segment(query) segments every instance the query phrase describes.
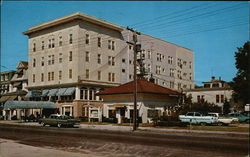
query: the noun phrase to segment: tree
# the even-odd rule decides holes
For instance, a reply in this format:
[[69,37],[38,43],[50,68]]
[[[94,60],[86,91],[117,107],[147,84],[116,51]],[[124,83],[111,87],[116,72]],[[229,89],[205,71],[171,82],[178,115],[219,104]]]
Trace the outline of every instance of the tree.
[[238,70],[236,75],[233,79],[233,80],[230,84],[234,91],[234,92],[233,96],[235,100],[240,101],[244,102],[243,103],[242,105],[244,105],[248,103],[250,103],[250,95],[249,97],[250,79],[249,81],[250,76],[249,71],[250,73],[250,54],[250,42],[248,41],[242,46],[244,47],[237,48],[239,52],[235,52],[235,57],[236,61],[235,63],[237,70]]

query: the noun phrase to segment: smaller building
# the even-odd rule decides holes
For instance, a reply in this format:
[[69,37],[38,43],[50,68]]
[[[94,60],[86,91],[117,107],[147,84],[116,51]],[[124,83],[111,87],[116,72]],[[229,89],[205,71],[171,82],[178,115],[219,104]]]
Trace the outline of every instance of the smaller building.
[[220,79],[215,79],[215,77],[213,77],[212,76],[211,81],[205,82],[203,82],[203,87],[200,87],[193,89],[185,91],[186,95],[192,97],[192,102],[202,102],[207,101],[208,103],[212,103],[221,107],[223,111],[223,106],[225,102],[225,101],[230,102],[232,98],[232,95],[233,91],[227,82]]
[[[152,122],[152,118],[159,117],[165,114],[168,107],[177,105],[179,98],[180,93],[176,91],[157,85],[144,79],[137,79],[137,113],[138,121],[144,123],[148,123]],[[116,118],[118,123],[128,122],[132,122],[133,118],[134,106],[134,81],[132,81],[127,83],[120,86],[108,89],[97,94],[103,99],[104,106],[103,107],[103,114],[104,118]]]

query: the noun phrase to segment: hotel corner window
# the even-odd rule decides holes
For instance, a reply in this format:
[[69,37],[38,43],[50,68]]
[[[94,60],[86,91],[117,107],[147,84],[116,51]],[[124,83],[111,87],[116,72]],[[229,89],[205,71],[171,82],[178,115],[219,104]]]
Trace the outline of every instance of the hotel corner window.
[[35,83],[35,74],[33,74],[32,77],[33,83]]
[[98,71],[98,80],[101,80],[101,71]]
[[51,58],[51,64],[54,64],[54,55],[52,55]]
[[69,69],[69,79],[72,79],[72,69]]
[[97,57],[97,63],[100,64],[101,64],[101,54],[98,54]]
[[48,72],[48,81],[52,80],[51,79],[51,74],[52,73]]
[[44,80],[44,73],[41,73],[41,82],[45,81]]
[[69,34],[69,44],[72,44],[73,40],[73,35],[71,34]]
[[86,69],[86,79],[89,79],[89,69]]
[[98,37],[98,47],[101,47],[101,37]]
[[54,48],[55,47],[55,43],[53,42],[55,42],[54,38],[50,41],[52,41],[51,47]]
[[51,72],[51,79],[53,82],[54,78],[54,72]]
[[108,49],[111,49],[111,40],[108,40]]
[[33,67],[36,67],[36,59],[33,59]]
[[44,41],[42,41],[42,44],[41,49],[44,50]]
[[59,80],[63,79],[62,78],[62,71],[59,71],[59,75],[57,76],[59,76]]
[[87,50],[86,52],[85,61],[88,62],[89,62],[90,58],[89,52]]
[[89,34],[86,34],[85,44],[89,44],[90,38]]
[[216,103],[219,103],[219,95],[216,95]]
[[51,48],[51,39],[49,39],[48,48]]
[[59,53],[59,63],[62,63],[62,53]]
[[62,36],[59,36],[59,46],[62,46]]
[[112,73],[112,82],[115,82],[115,73]]
[[111,81],[111,77],[113,77],[111,75],[113,74],[109,73],[108,74],[108,81]]
[[115,50],[115,41],[112,41],[112,50]]
[[69,61],[72,61],[72,51],[70,51],[69,54]]
[[41,60],[41,66],[44,66],[44,57],[42,57]]
[[33,43],[33,52],[36,52],[36,43]]

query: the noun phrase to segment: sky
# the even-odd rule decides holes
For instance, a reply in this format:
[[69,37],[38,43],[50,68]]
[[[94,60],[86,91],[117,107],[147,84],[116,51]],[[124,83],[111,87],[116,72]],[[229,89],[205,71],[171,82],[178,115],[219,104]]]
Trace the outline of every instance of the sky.
[[249,2],[245,1],[242,2],[236,1],[147,1],[55,1],[1,1],[1,71],[15,70],[19,61],[28,61],[28,37],[21,33],[25,31],[30,27],[77,12],[81,12],[110,22],[124,27],[128,26],[138,31],[190,49],[194,51],[194,69],[195,83],[199,85],[204,81],[209,81],[212,75],[226,81],[231,81],[236,74],[235,61],[234,55],[237,51],[237,47],[242,47],[245,42],[249,40]]

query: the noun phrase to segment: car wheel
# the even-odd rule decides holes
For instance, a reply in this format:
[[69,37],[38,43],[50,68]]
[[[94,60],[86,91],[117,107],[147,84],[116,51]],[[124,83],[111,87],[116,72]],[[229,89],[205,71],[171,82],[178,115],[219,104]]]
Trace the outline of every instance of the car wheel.
[[218,126],[223,126],[223,123],[219,122],[221,123],[218,123]]
[[203,122],[199,124],[202,126],[206,126],[206,124],[207,123]]
[[60,128],[61,126],[60,122],[59,124],[58,122],[57,127]]
[[43,122],[41,122],[41,125],[43,126],[47,125]]

